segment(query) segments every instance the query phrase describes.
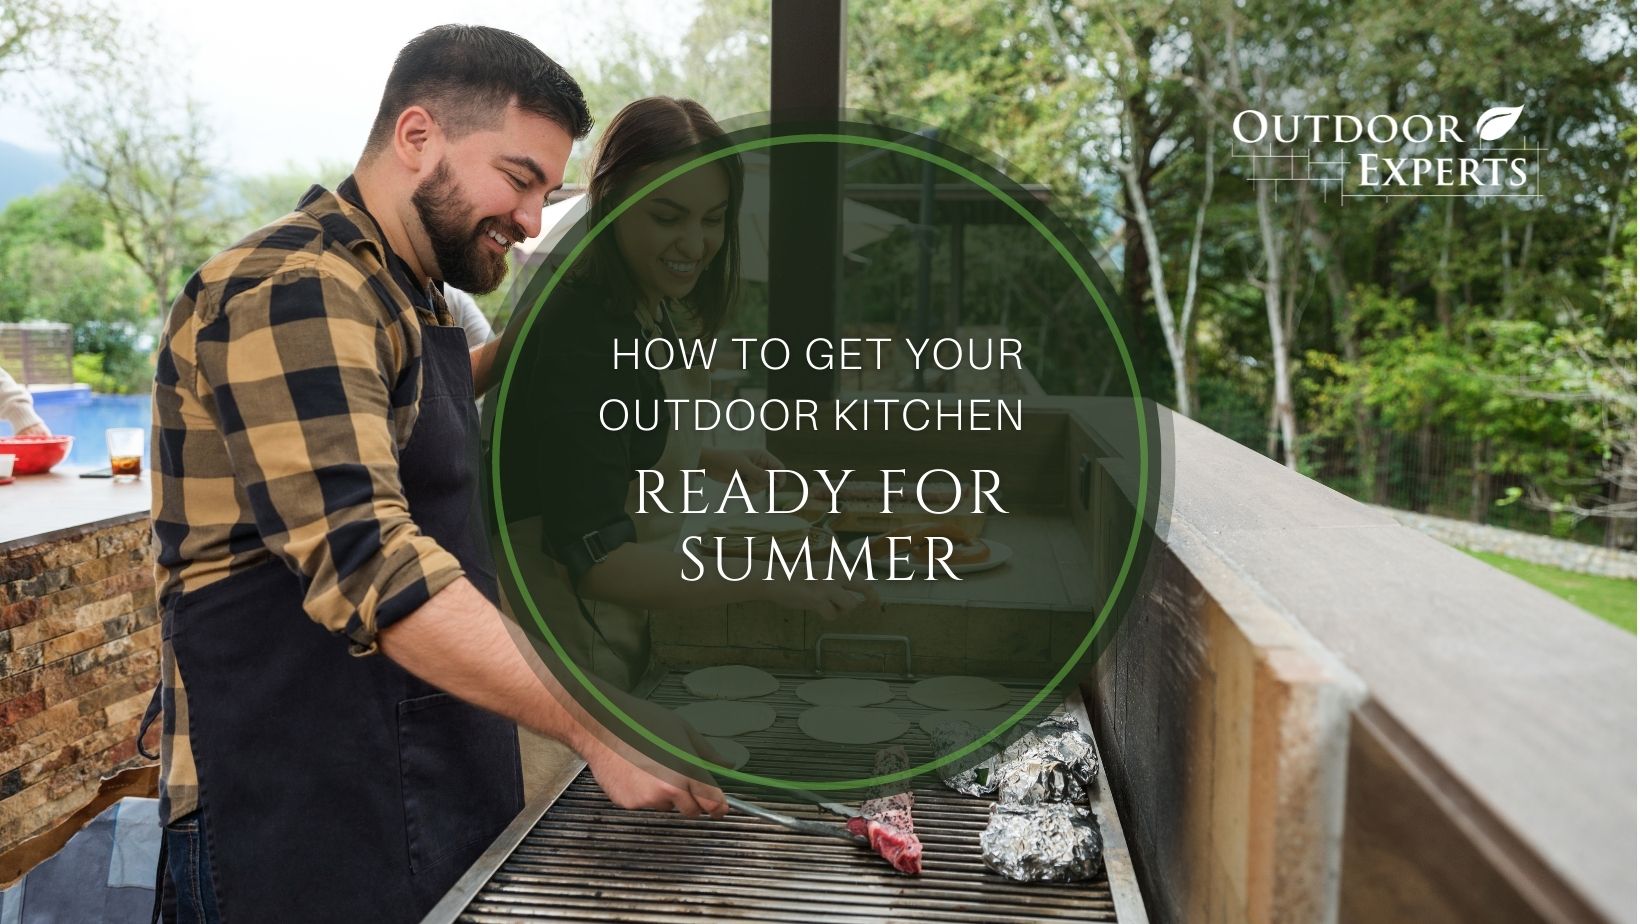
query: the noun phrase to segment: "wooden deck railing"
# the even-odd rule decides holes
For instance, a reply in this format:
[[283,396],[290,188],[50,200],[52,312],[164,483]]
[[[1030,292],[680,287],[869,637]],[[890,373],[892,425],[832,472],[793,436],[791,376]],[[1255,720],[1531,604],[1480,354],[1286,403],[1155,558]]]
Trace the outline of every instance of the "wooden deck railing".
[[[1195,423],[1163,411],[1163,437],[1169,447],[1162,534],[1139,601],[1094,671],[1096,723],[1155,921],[1634,921],[1636,917],[1636,639],[1540,589],[1443,545]],[[1101,459],[1104,483],[1088,516],[1123,518],[1132,479],[1125,459]],[[1073,433],[1099,431],[1101,401],[1076,412]]]

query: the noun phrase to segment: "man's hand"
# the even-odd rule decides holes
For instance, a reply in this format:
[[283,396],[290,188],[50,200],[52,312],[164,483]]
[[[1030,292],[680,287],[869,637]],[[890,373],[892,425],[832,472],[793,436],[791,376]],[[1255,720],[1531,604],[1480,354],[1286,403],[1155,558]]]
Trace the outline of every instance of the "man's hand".
[[599,786],[612,803],[621,808],[666,811],[675,809],[686,817],[697,818],[705,814],[717,819],[729,810],[722,791],[717,787],[661,766],[645,758],[629,760],[624,747],[617,751],[599,741],[585,748],[583,755]]
[[[463,577],[438,592],[420,609],[383,630],[379,636],[382,653],[423,680],[474,705],[489,710],[564,743],[581,754],[612,801],[625,808],[675,809],[692,818],[704,813],[719,817],[727,811],[721,792],[702,770],[698,781],[663,767],[634,751],[597,723],[558,683],[528,645],[516,646],[502,615]],[[723,760],[676,714],[619,691],[605,691],[622,709],[660,736],[722,764]]]
[[[687,817],[693,818],[705,814],[720,818],[728,810],[722,793],[705,770],[690,767],[685,774],[660,765],[652,760],[632,753],[631,747],[617,740],[606,728],[598,735],[596,744],[585,749],[583,756],[610,800],[622,808],[667,810],[675,808]],[[727,765],[727,760],[715,751],[700,733],[670,710],[617,689],[605,687],[605,694],[628,715],[654,735],[719,765]]]

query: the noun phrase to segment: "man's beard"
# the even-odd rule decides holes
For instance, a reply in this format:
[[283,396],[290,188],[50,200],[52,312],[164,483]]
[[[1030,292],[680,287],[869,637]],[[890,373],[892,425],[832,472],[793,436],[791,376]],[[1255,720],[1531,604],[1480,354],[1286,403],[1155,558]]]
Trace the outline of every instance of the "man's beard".
[[433,173],[418,185],[411,200],[429,237],[437,267],[443,282],[473,294],[489,293],[498,287],[506,275],[506,254],[490,252],[481,239],[491,226],[514,242],[523,238],[514,229],[501,227],[498,223],[487,220],[475,228],[468,226],[469,209],[459,186],[454,180],[447,160],[442,160]]

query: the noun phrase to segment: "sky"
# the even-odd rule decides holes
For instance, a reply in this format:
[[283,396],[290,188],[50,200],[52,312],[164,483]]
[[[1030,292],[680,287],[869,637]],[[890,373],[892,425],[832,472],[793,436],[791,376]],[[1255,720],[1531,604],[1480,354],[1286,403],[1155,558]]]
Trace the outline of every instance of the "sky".
[[[568,68],[596,66],[599,38],[632,24],[663,48],[675,49],[699,8],[698,0],[549,0],[505,5],[488,15],[431,0],[398,0],[390,5],[284,0],[271,4],[237,4],[196,0],[126,1],[127,16],[146,19],[175,51],[175,69],[186,75],[188,91],[206,106],[211,123],[218,129],[216,158],[230,173],[252,175],[332,161],[352,162],[359,152],[395,54],[408,39],[429,26],[458,21],[501,27],[522,34]],[[0,139],[40,152],[55,148],[40,117],[17,102],[0,103]],[[20,77],[48,91],[61,89],[50,73]]]

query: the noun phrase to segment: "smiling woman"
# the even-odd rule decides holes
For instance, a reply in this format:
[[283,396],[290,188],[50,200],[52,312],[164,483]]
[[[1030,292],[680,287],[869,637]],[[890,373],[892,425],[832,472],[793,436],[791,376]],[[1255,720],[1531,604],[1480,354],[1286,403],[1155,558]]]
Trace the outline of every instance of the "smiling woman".
[[[616,295],[616,304],[642,303],[655,314],[662,299],[673,298],[689,309],[705,337],[715,333],[738,292],[739,229],[729,218],[739,212],[743,190],[742,169],[737,157],[726,157],[673,179],[628,208],[613,225],[614,233],[594,239],[584,271]],[[605,132],[587,186],[594,224],[655,178],[692,159],[722,137],[722,131],[698,102],[653,96],[633,103],[620,111]]]
[[[499,405],[496,430],[504,511],[514,546],[546,554],[556,565],[527,572],[515,590],[529,595],[534,609],[547,615],[576,662],[608,682],[631,687],[649,660],[648,608],[704,608],[757,599],[828,614],[848,609],[867,598],[853,576],[815,560],[813,580],[785,571],[769,581],[751,581],[717,570],[688,578],[689,560],[680,551],[686,470],[728,486],[740,479],[760,484],[781,462],[763,450],[720,450],[702,446],[705,426],[658,412],[667,408],[712,409],[705,356],[733,301],[739,276],[738,216],[743,187],[739,159],[730,155],[670,179],[631,202],[634,193],[728,139],[704,108],[694,101],[655,97],[633,102],[614,117],[603,134],[589,178],[587,226],[605,229],[585,243],[518,348],[525,357]],[[641,504],[639,472],[670,474],[656,484],[657,503]],[[743,401],[736,420],[752,409]]]

